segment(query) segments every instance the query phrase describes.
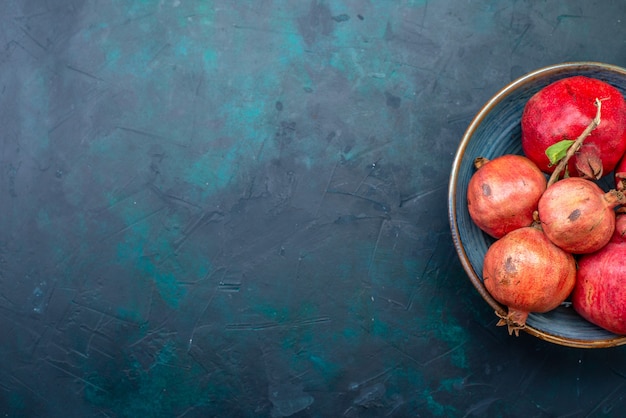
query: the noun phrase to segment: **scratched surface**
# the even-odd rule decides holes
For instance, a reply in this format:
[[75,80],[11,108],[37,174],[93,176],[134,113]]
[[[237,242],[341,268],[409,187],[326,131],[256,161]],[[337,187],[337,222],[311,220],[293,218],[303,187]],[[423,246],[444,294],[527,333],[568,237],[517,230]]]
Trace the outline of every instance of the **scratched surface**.
[[446,189],[454,151],[473,114],[497,90],[512,79],[544,65],[573,60],[596,60],[626,66],[626,3],[598,1],[320,1],[67,1],[63,2],[3,0],[0,7],[0,413],[1,417],[404,417],[595,417],[616,415],[626,407],[626,349],[583,351],[549,345],[529,336],[509,337],[467,280],[452,246],[446,215]]

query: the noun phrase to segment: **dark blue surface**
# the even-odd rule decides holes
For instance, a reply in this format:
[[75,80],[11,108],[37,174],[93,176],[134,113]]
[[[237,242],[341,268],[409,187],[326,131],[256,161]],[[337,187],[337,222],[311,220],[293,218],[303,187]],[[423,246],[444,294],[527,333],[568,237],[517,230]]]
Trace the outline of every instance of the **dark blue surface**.
[[6,0],[0,3],[0,410],[4,416],[147,417],[313,417],[448,416],[598,417],[614,415],[625,408],[626,349],[584,351],[549,344],[531,336],[509,337],[470,283],[456,256],[448,225],[446,194],[454,152],[471,118],[492,95],[511,80],[537,68],[558,62],[592,60],[626,66],[625,3],[597,1],[542,2],[520,1],[283,2],[265,1],[77,1],[59,2]]

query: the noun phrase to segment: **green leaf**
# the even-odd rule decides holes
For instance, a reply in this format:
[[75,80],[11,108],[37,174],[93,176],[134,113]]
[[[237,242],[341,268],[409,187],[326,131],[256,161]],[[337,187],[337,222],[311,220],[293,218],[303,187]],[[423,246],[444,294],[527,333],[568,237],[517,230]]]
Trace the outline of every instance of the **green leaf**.
[[547,148],[545,152],[546,155],[549,159],[551,165],[555,165],[562,159],[566,156],[568,150],[575,141],[573,140],[563,140],[556,143]]

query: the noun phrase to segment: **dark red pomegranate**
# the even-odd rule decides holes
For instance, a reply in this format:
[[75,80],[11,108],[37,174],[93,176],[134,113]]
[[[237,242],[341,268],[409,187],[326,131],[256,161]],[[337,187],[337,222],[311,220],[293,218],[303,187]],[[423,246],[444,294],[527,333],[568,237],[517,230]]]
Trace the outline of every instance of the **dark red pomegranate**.
[[606,193],[594,182],[578,177],[571,177],[560,180],[548,187],[540,199],[538,205],[538,213],[542,228],[544,232],[552,242],[564,250],[574,254],[581,254],[590,253],[598,250],[608,243],[615,229],[615,207],[625,202],[624,194],[620,191],[612,190]]
[[493,298],[508,308],[508,314],[502,317],[497,325],[507,325],[510,333],[518,334],[519,330],[525,327],[526,320],[530,312],[547,312],[557,307],[569,296],[575,283],[576,267],[574,257],[553,244],[537,226],[529,226],[514,230],[492,244],[485,253],[483,269],[483,281],[486,288]]
[[512,154],[498,157],[492,160],[477,158],[475,162],[477,170],[470,179],[467,191],[468,209],[470,216],[479,228],[494,238],[500,238],[512,230],[530,225],[533,221],[533,214],[536,210],[539,199],[546,188],[546,177],[527,157]]
[[605,247],[594,253],[581,256],[578,262],[579,268],[577,274],[576,284],[571,297],[573,307],[583,318],[607,330],[617,334],[626,334],[626,238],[624,234],[626,230],[626,215],[622,214],[617,217],[615,232],[611,240]]
[[570,175],[596,179],[611,172],[626,150],[626,103],[620,91],[611,85],[598,79],[581,76],[575,76],[559,80],[545,87],[530,98],[525,107],[521,120],[523,153],[530,159],[544,172],[550,173],[555,169],[545,152],[547,148],[563,140],[575,141],[587,127],[597,113],[596,98],[602,102],[602,121],[592,132],[574,157],[568,162],[567,171]]

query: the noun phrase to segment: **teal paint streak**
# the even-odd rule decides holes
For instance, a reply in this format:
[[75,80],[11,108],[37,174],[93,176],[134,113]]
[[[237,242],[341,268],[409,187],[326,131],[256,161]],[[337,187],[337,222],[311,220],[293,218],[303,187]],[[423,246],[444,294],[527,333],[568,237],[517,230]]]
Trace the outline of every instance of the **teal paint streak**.
[[341,335],[345,338],[352,341],[363,336],[363,332],[358,329],[351,327],[346,327],[348,328],[344,328],[341,332]]
[[[307,74],[303,69],[304,46],[293,20],[270,22],[269,30],[276,30],[285,35],[271,47],[254,50],[244,55],[226,54],[229,62],[222,62],[220,48],[250,50],[249,43],[258,41],[259,33],[248,30],[234,30],[230,45],[216,44],[221,35],[215,25],[218,15],[210,1],[184,7],[170,9],[172,15],[164,18],[179,28],[182,34],[174,39],[171,31],[163,33],[153,28],[152,33],[156,36],[146,38],[145,42],[124,43],[123,38],[114,32],[101,43],[107,60],[102,76],[123,80],[129,76],[144,87],[135,91],[138,111],[121,118],[118,124],[157,133],[183,144],[193,128],[194,140],[208,144],[206,153],[200,156],[188,156],[183,149],[173,147],[166,149],[170,173],[182,173],[180,177],[171,174],[168,178],[180,178],[195,189],[191,197],[200,204],[218,192],[232,186],[254,168],[258,158],[274,158],[279,150],[272,141],[278,122],[267,118],[275,111],[274,104],[280,94],[284,77],[294,74]],[[203,71],[199,105],[218,112],[210,115],[210,127],[205,128],[207,116],[202,115],[196,125],[196,118],[186,115],[176,119],[176,123],[160,123],[173,117],[177,106],[184,107],[182,102],[193,99],[196,91],[181,91],[181,73]],[[131,16],[142,16],[154,26],[154,18],[149,15],[156,8],[146,3],[131,6],[128,11]],[[314,157],[305,157],[299,162],[308,167],[313,167]],[[117,4],[120,11],[126,9],[121,2]],[[227,10],[219,10],[220,15],[232,13]],[[269,42],[269,37],[262,35],[262,42]],[[263,54],[263,59],[255,59],[256,54]],[[250,77],[251,70],[260,77]],[[225,81],[216,84],[215,78]],[[302,80],[307,85],[311,80]],[[277,98],[270,97],[273,91]]]
[[283,65],[288,65],[300,59],[305,52],[304,45],[302,38],[296,31],[290,21],[291,26],[287,26],[288,33],[286,33],[281,42],[277,47],[277,55]]
[[128,233],[126,239],[118,244],[117,248],[118,258],[118,262],[128,264],[136,270],[139,276],[153,282],[161,298],[171,307],[175,308],[179,306],[179,301],[185,294],[185,289],[178,281],[173,273],[159,266],[158,261],[146,256],[146,254],[171,254],[172,250],[169,244],[165,240],[149,242],[145,236],[148,235],[149,227],[148,225],[132,227],[135,230]]
[[[22,88],[21,96],[28,98],[28,103],[21,106],[20,118],[19,123],[23,130],[20,135],[30,138],[36,145],[35,154],[29,156],[36,160],[50,158],[46,157],[50,144],[48,124],[42,123],[42,118],[47,118],[50,113],[50,90],[48,86],[49,81],[49,77],[44,70],[41,70],[29,75],[25,75],[25,82]],[[35,100],[30,100],[33,98],[42,98]]]
[[427,302],[428,318],[423,320],[424,328],[435,340],[443,342],[449,347],[449,351],[446,356],[452,366],[462,369],[467,369],[469,365],[464,348],[468,339],[467,331],[453,318],[444,314],[442,306],[434,306]]
[[177,43],[173,46],[174,52],[176,56],[185,58],[188,57],[190,50],[193,50],[193,45],[190,40],[188,36],[182,36],[178,38]]
[[106,22],[97,22],[99,23],[94,23],[82,31],[81,35],[83,39],[82,40],[87,43],[90,43],[95,40],[96,37],[101,35],[103,32],[109,28],[109,24]]
[[38,211],[36,221],[37,225],[40,230],[47,230],[51,225],[50,215],[49,214],[45,209],[42,208]]
[[440,381],[440,389],[444,390],[448,392],[453,392],[457,390],[462,387],[465,383],[465,382],[464,378],[457,377],[455,378],[450,378],[444,379]]
[[409,0],[407,4],[411,7],[422,7],[427,6],[430,0]]
[[426,403],[428,409],[434,416],[447,417],[455,417],[459,415],[457,409],[449,405],[445,405],[440,403],[433,397],[432,393],[428,390],[423,390],[422,395]]
[[104,376],[96,372],[86,373],[86,379],[90,384],[85,386],[84,395],[86,400],[92,404],[112,411],[119,417],[150,417],[175,416],[191,408],[210,405],[211,400],[219,390],[201,382],[206,373],[196,362],[188,362],[179,355],[177,346],[171,341],[165,341],[155,354],[153,363],[146,369],[137,361],[128,359],[117,368],[113,375]]
[[481,10],[473,15],[471,24],[470,26],[478,33],[482,33],[486,34],[491,33],[495,31],[494,26],[497,21],[494,17],[495,12],[500,5],[499,3],[493,2],[493,3],[484,5]]
[[227,187],[249,168],[253,168],[258,163],[257,158],[261,148],[266,159],[276,154],[275,148],[268,139],[273,135],[265,119],[266,108],[271,105],[264,99],[257,99],[246,103],[232,103],[232,106],[225,106],[225,112],[218,116],[223,125],[221,132],[215,132],[207,133],[203,140],[211,143],[225,142],[229,145],[217,144],[194,160],[189,161],[181,167],[184,181],[200,189],[199,199],[203,200]]
[[218,64],[218,53],[215,49],[206,48],[202,53],[202,59],[204,66],[205,70],[209,71],[217,68]]
[[188,167],[182,169],[183,173],[183,177],[186,183],[196,186],[200,192],[199,200],[203,200],[228,186],[231,181],[239,171],[239,163],[240,157],[237,150],[225,150],[224,153],[210,151],[206,153],[196,160],[190,163]]
[[112,67],[116,67],[116,66],[122,55],[121,49],[118,47],[111,47],[105,50],[106,62],[108,66]]
[[116,309],[116,316],[121,319],[127,321],[138,324],[139,324],[146,320],[140,315],[139,310],[132,306],[118,306]]
[[[428,336],[429,340],[436,342],[443,356],[438,360],[447,365],[448,369],[468,370],[469,364],[465,349],[469,338],[466,329],[460,325],[457,319],[446,314],[446,305],[438,298],[430,296],[442,291],[439,287],[447,284],[441,283],[440,268],[430,265],[429,261],[433,256],[433,251],[442,251],[437,245],[437,238],[433,237],[433,245],[426,244],[427,237],[424,237],[422,256],[418,257],[408,253],[386,252],[386,236],[382,235],[376,254],[368,269],[371,291],[357,293],[348,303],[351,314],[359,318],[368,333],[384,340],[397,347],[402,347],[412,342],[407,333]],[[385,295],[406,295],[406,299],[400,299],[399,302],[408,304],[411,300],[412,311],[421,317],[412,324],[398,326],[389,318],[378,314],[381,304],[380,300],[375,300],[377,292],[384,299]],[[351,246],[364,254],[360,258],[367,259],[372,252],[371,247],[360,246],[358,242],[354,242]],[[347,276],[353,274],[350,265],[346,264],[338,267]]]
[[341,370],[341,367],[335,363],[326,360],[323,356],[319,355],[310,355],[309,359],[313,365],[324,377],[328,381],[330,381],[340,374]]
[[152,261],[146,258],[142,258],[138,263],[138,269],[155,283],[160,296],[171,307],[177,308],[181,299],[186,293],[185,289],[180,284],[173,273],[164,271]]
[[117,262],[128,264],[136,270],[139,276],[148,279],[154,283],[161,298],[170,306],[174,308],[178,307],[180,299],[185,295],[185,289],[178,281],[173,272],[169,270],[167,265],[163,267],[158,263],[162,260],[175,252],[171,244],[173,237],[163,236],[160,231],[155,231],[152,223],[146,221],[136,222],[137,216],[142,216],[148,208],[138,208],[134,205],[121,206],[118,213],[126,224],[130,225],[123,238],[117,245]]
[[155,12],[160,2],[153,0],[136,0],[132,2],[128,2],[124,0],[114,0],[113,2],[116,6],[120,13],[126,15],[130,19],[148,15]]

